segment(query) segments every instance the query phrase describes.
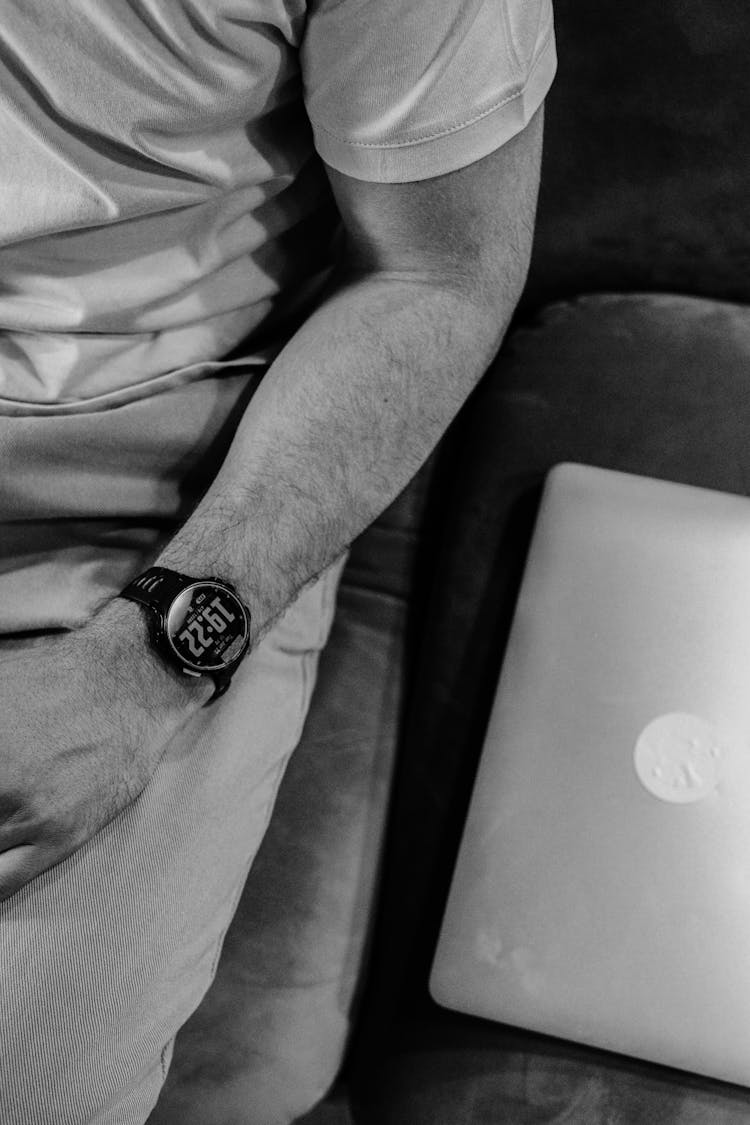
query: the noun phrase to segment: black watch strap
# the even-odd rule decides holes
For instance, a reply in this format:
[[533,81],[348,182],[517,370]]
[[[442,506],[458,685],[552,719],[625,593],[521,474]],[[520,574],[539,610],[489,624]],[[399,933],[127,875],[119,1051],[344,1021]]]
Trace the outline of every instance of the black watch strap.
[[[183,589],[195,582],[200,580],[163,567],[152,566],[133,579],[117,596],[143,604],[141,605],[161,615]],[[231,682],[233,671],[222,671],[212,670],[205,672],[214,680],[216,690],[205,706],[212,703],[226,692]],[[234,591],[233,587],[223,579],[210,577],[207,581],[216,581]],[[155,643],[155,633],[152,631],[152,643]]]
[[189,584],[196,579],[172,570],[157,566],[153,566],[142,573],[128,584],[121,592],[119,596],[139,602],[148,608],[161,609],[165,602],[169,603]]

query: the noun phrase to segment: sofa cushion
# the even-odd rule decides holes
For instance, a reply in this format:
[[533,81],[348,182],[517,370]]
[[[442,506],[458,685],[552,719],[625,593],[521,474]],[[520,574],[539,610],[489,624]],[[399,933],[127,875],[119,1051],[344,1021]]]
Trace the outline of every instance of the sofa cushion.
[[460,419],[452,492],[446,498],[441,546],[401,754],[371,971],[351,1073],[356,1125],[552,1125],[558,1123],[629,1125],[738,1125],[750,1121],[750,1092],[647,1063],[443,1011],[429,999],[426,983],[544,475],[557,461],[572,460],[746,495],[750,493],[750,307],[680,296],[611,294],[552,305],[509,337],[500,357]]

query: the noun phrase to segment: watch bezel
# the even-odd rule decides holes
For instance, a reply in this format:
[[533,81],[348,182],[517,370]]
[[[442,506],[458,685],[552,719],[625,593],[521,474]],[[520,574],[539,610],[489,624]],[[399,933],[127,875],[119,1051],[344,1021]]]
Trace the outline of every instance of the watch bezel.
[[[235,590],[225,582],[212,578],[193,580],[182,588],[172,600],[169,607],[163,614],[160,630],[160,640],[167,646],[170,655],[180,666],[200,674],[220,673],[233,669],[241,660],[249,646],[250,622],[249,612]],[[194,590],[207,588],[214,589],[231,598],[241,615],[243,626],[243,638],[240,647],[229,660],[222,660],[217,663],[198,662],[190,659],[177,649],[173,642],[170,621],[179,603]]]

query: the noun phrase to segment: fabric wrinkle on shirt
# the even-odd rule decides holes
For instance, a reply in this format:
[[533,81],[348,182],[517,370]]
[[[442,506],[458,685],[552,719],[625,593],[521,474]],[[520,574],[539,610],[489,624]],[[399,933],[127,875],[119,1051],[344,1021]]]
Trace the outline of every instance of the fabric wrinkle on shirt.
[[321,157],[350,175],[379,180],[420,179],[470,162],[495,148],[526,123],[549,85],[556,64],[549,0],[453,0],[435,7],[420,0],[384,0],[366,6],[359,0],[179,0],[82,0],[59,6],[43,0],[7,0],[0,39],[0,143],[4,158],[0,240],[0,404],[73,404],[224,355],[246,340],[249,356],[262,330],[262,359],[271,358],[291,306],[316,292],[326,275],[337,221]]

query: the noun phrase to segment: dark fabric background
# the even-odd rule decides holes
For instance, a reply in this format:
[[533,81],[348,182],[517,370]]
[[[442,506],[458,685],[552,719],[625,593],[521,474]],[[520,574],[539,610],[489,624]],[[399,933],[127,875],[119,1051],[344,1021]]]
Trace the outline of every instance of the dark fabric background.
[[747,202],[750,143],[750,6],[743,0],[636,0],[626,4],[608,0],[554,0],[559,72],[546,102],[545,150],[534,256],[524,308],[534,308],[543,300],[601,289],[674,291],[744,301],[750,297],[750,209]]

